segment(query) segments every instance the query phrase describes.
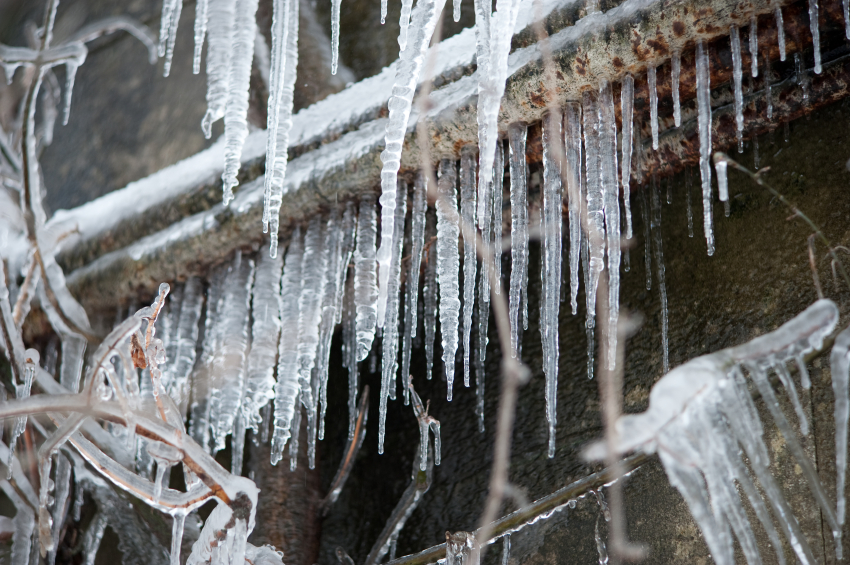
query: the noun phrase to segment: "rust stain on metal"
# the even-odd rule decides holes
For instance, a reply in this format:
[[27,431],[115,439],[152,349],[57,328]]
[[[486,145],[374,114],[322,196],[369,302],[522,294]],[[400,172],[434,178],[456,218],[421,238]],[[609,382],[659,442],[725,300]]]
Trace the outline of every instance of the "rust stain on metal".
[[685,23],[679,20],[673,22],[672,27],[673,32],[676,37],[681,37],[685,34],[686,28]]
[[624,67],[624,63],[620,57],[614,57],[612,60],[612,64],[617,68],[619,69]]

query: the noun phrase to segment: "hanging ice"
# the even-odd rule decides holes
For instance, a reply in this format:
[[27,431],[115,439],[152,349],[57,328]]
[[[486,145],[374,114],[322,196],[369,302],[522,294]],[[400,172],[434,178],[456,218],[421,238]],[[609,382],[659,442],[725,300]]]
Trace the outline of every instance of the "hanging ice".
[[225,448],[225,437],[233,430],[233,424],[239,410],[244,385],[248,340],[248,327],[254,262],[244,259],[238,251],[224,284],[221,300],[220,318],[215,330],[219,336],[217,340],[219,345],[213,365],[211,384],[211,408],[210,419],[216,451]]
[[[780,56],[780,60],[784,62],[786,59],[786,50],[784,26],[782,11],[781,7],[777,5],[775,9],[775,16],[777,28],[777,39]],[[845,21],[848,21],[848,2],[845,0],[844,2]],[[850,25],[847,26],[847,36],[850,40]]]
[[356,331],[357,347],[357,360],[361,361],[366,358],[372,346],[376,328],[378,291],[377,284],[377,267],[375,250],[377,225],[374,196],[366,194],[361,201],[358,219],[357,242],[354,254],[355,278]]
[[[486,378],[485,371],[486,347],[487,349],[491,283],[490,279],[491,273],[495,274],[495,265],[487,261],[482,260],[478,289],[479,293],[478,302],[478,346],[476,350],[475,364],[476,380],[476,407],[475,412],[478,419],[479,432],[484,433],[484,391]],[[494,249],[494,242],[495,220],[493,213],[495,202],[495,197],[493,202],[485,203],[484,223],[481,229],[481,235],[484,247],[488,249]],[[501,172],[504,168],[502,145],[498,142],[494,168],[494,180],[492,190],[493,197],[502,191],[502,183]]]
[[256,15],[258,0],[237,0],[227,90],[227,99],[224,118],[225,126],[225,145],[224,170],[222,174],[223,192],[223,202],[226,207],[233,198],[232,188],[238,185],[237,176],[241,163],[242,148],[248,133],[247,115],[249,102],[250,76],[254,50],[254,42],[256,30]]
[[335,324],[342,321],[343,298],[347,273],[354,246],[356,227],[355,203],[349,201],[346,205],[340,222],[335,218],[336,212],[332,212],[332,219],[328,222],[326,244],[328,248],[328,265],[322,300],[322,314],[319,332],[319,345],[315,373],[315,377],[318,382],[318,404],[320,409],[318,431],[318,439],[324,439],[324,424],[327,405],[327,388],[331,347]]
[[255,434],[259,432],[259,426],[263,423],[260,412],[261,408],[274,398],[274,370],[276,365],[281,327],[281,298],[280,289],[283,261],[283,257],[272,257],[268,252],[268,247],[264,246],[261,250],[256,270],[252,306],[252,343],[247,367],[246,390],[242,411],[247,427],[251,428]]
[[657,90],[657,82],[656,69],[655,65],[651,63],[647,68],[647,79],[650,102],[650,119],[652,138],[652,148],[657,151],[659,147],[658,99]]
[[582,94],[582,102],[586,173],[586,180],[588,259],[588,279],[585,290],[587,306],[587,325],[588,331],[595,326],[596,292],[600,275],[604,267],[605,232],[604,197],[601,174],[599,106],[597,93],[592,90],[585,90]]
[[724,159],[715,157],[715,169],[717,174],[719,195],[719,199],[724,202],[728,201],[728,183],[727,174],[728,162]]
[[[319,327],[321,320],[321,299],[327,271],[328,249],[325,245],[327,233],[324,219],[317,215],[310,222],[304,237],[304,252],[302,261],[299,302],[297,371],[301,386],[301,401],[306,410],[308,426],[307,430],[309,467],[314,469],[316,428],[317,422],[316,395],[317,391],[312,382],[312,375],[316,360],[319,338]],[[335,225],[327,228],[336,229]]]
[[[407,183],[399,178],[399,186],[396,207],[396,229],[393,255],[390,265],[390,272],[386,318],[386,323],[383,331],[382,350],[381,385],[379,411],[379,453],[383,453],[383,449],[386,421],[387,399],[396,399],[396,375],[398,367],[398,338],[401,273],[401,265],[403,249],[405,220],[407,203]],[[407,380],[406,376],[402,378],[407,389]]]
[[409,388],[406,384],[410,370],[410,364],[412,340],[417,334],[417,306],[419,290],[419,282],[425,233],[427,203],[426,196],[427,191],[425,176],[419,172],[414,183],[411,216],[410,245],[410,260],[405,289],[404,330],[402,349],[402,364],[400,376],[402,380],[403,386],[405,405],[409,404]]
[[410,43],[400,54],[394,86],[388,104],[389,115],[385,139],[386,149],[380,154],[383,165],[381,173],[381,243],[376,257],[379,264],[378,326],[383,327],[383,320],[380,315],[385,309],[387,297],[387,288],[394,236],[394,209],[396,200],[397,176],[400,165],[400,158],[413,98],[430,41],[446,0],[422,0],[415,5],[409,30],[413,32],[409,37]]
[[460,307],[459,292],[459,255],[458,251],[459,221],[457,206],[457,176],[454,160],[444,158],[440,163],[438,186],[439,197],[436,204],[438,221],[437,226],[437,276],[439,283],[439,295],[440,299],[439,314],[442,339],[443,357],[447,382],[447,400],[452,401],[452,396],[456,353],[458,345],[458,331]]
[[425,238],[428,245],[423,286],[423,295],[424,315],[423,324],[425,335],[426,379],[431,380],[433,372],[434,346],[436,332],[438,303],[437,266],[437,222],[436,215],[429,210],[426,214]]
[[[475,233],[476,193],[475,147],[467,145],[461,150],[460,177],[460,213],[461,221],[468,231],[464,234],[463,281],[463,325],[462,330],[463,344],[464,387],[470,387],[470,349],[474,303],[477,264],[476,253],[476,239],[471,236]],[[483,193],[485,199],[490,197],[490,191],[486,189]]]
[[[333,75],[337,74],[339,54],[340,19],[341,0],[332,0],[331,11],[332,9],[332,53],[331,74]],[[402,25],[403,31],[400,30],[400,38],[402,33],[405,33],[405,42],[406,40],[406,25]],[[409,16],[409,6],[408,4],[408,18]],[[401,50],[403,50],[405,46],[401,46]],[[402,15],[402,20],[404,20],[404,15]]]
[[[211,137],[213,123],[224,117],[228,91],[228,83],[231,64],[231,47],[233,42],[236,10],[236,0],[208,0],[209,6],[207,34],[209,38],[206,58],[207,90],[206,98],[208,107],[207,111],[202,121],[202,128],[207,140]],[[196,21],[196,40],[195,51],[199,63],[201,53],[198,41],[198,35],[201,31]],[[196,16],[201,17],[200,13]]]
[[[202,51],[205,37],[207,33],[210,0],[197,0],[195,8],[194,37],[193,66],[193,74],[200,74],[200,67]],[[209,57],[209,46],[208,48],[208,59]]]
[[556,153],[559,149],[563,138],[562,127],[562,115],[558,112],[548,112],[543,119],[543,204],[542,219],[543,223],[542,274],[543,285],[540,328],[543,344],[543,369],[546,379],[545,399],[549,432],[548,455],[551,459],[555,453],[555,436],[559,355],[558,338],[561,273],[561,246],[562,238],[561,229],[562,221],[561,210],[563,198],[559,157]]
[[620,263],[621,259],[620,238],[619,192],[618,188],[617,143],[616,118],[611,84],[604,80],[600,86],[600,100],[599,149],[600,153],[602,186],[604,202],[605,230],[607,235],[608,281],[608,318],[607,339],[608,365],[611,370],[615,369],[617,344],[619,309]]
[[214,359],[219,347],[219,332],[220,300],[227,268],[226,264],[214,270],[210,279],[210,285],[207,293],[206,308],[206,317],[204,325],[203,346],[201,357],[196,364],[192,376],[190,434],[196,442],[205,449],[209,449],[210,427],[210,383]]
[[480,227],[484,222],[484,202],[488,200],[492,179],[492,170],[498,138],[498,115],[508,73],[508,57],[519,8],[520,0],[497,0],[495,13],[492,13],[492,0],[476,0],[476,59],[478,66],[478,104],[477,108],[479,151],[478,205],[477,223]]
[[687,216],[688,234],[690,238],[694,238],[693,227],[693,215],[691,201],[692,177],[690,169],[685,170],[685,185],[687,208]]
[[711,123],[711,103],[708,52],[701,40],[697,42],[696,59],[696,71],[699,139],[700,143],[700,170],[702,182],[702,189],[704,212],[704,227],[707,245],[707,251],[709,256],[713,255],[715,250],[712,224],[711,201],[711,168],[710,161],[712,148]]
[[279,216],[288,157],[289,134],[291,130],[294,90],[298,60],[299,0],[274,0],[273,18],[271,31],[272,37],[268,107],[268,130],[266,150],[266,171],[264,185],[263,231],[268,231],[271,243],[270,251],[272,258],[277,255]]
[[359,377],[357,360],[356,356],[357,352],[355,321],[354,294],[354,282],[352,277],[346,280],[344,300],[343,323],[343,365],[348,371],[349,392],[348,397],[349,419],[348,438],[349,442],[354,438],[355,434],[357,415],[357,397],[359,390]]
[[[501,140],[497,144],[497,155],[494,168],[495,174],[493,193],[493,216],[492,223],[493,235],[494,275],[496,280],[501,281],[502,244],[503,228],[503,203],[504,181],[505,157],[505,149]],[[496,294],[500,294],[501,290],[501,283],[494,288]]]
[[301,288],[302,264],[304,249],[300,226],[295,227],[287,253],[281,284],[281,307],[280,311],[281,323],[277,375],[275,389],[274,426],[271,449],[271,464],[276,465],[282,457],[283,449],[290,437],[290,426],[296,411],[300,416],[300,407],[296,404],[302,388],[297,373],[298,361],[298,324],[300,316],[299,299]]
[[509,124],[511,220],[511,251],[512,261],[509,296],[509,312],[510,318],[512,355],[517,356],[519,330],[522,289],[527,276],[528,260],[528,233],[526,149],[527,124],[519,122]]
[[673,54],[671,60],[671,80],[673,107],[674,124],[677,128],[681,126],[681,111],[679,85],[681,70],[681,53],[677,49]]
[[757,18],[755,14],[753,14],[750,19],[749,34],[749,48],[751,59],[751,76],[754,78],[758,76],[758,33]]
[[[748,562],[755,563],[761,560],[748,516],[741,502],[738,487],[744,493],[776,552],[779,561],[783,563],[782,546],[768,509],[801,562],[814,563],[815,559],[797,520],[770,471],[769,453],[763,437],[764,429],[742,372],[745,367],[753,380],[826,521],[833,530],[836,542],[840,542],[841,522],[827,499],[817,473],[780,408],[765,371],[772,365],[787,362],[821,346],[838,321],[838,309],[830,300],[820,300],[777,330],[745,344],[694,359],[670,372],[652,388],[648,412],[621,417],[617,424],[619,444],[615,452],[622,454],[636,449],[648,452],[658,451],[671,483],[681,492],[701,530],[716,563],[734,563],[732,529]],[[833,373],[840,373],[836,394],[836,430],[846,430],[847,422],[841,409],[848,405],[846,382],[846,337],[839,336],[833,357]],[[606,449],[600,441],[585,453],[592,458],[600,458]],[[839,450],[838,469],[843,470],[845,463]],[[764,495],[755,486],[750,469],[760,485]]]
[[665,269],[662,244],[660,190],[656,177],[654,175],[652,180],[651,209],[651,229],[657,274],[658,286],[660,295],[662,324],[661,328],[662,338],[662,374],[666,374],[669,370],[669,342],[668,303],[665,276]]
[[[632,221],[630,201],[630,186],[631,164],[633,149],[633,119],[634,97],[634,78],[628,74],[622,81],[621,96],[622,140],[622,150],[621,173],[623,196],[626,224],[626,239],[632,239]],[[678,87],[677,80],[674,84],[674,100],[678,103]],[[576,158],[576,163],[580,163],[580,152]],[[573,313],[575,314],[575,307]]]
[[203,294],[203,285],[200,279],[196,277],[190,277],[184,285],[175,340],[174,355],[164,371],[169,375],[167,392],[180,409],[180,413],[185,415],[190,396],[190,384],[189,379],[193,367],[195,363],[199,330],[199,322],[204,299]]
[[179,21],[181,16],[183,0],[166,0],[163,4],[160,34],[160,41],[158,51],[159,58],[165,56],[163,76],[168,77],[170,73],[171,64],[175,45]]
[[[576,103],[566,103],[563,124],[565,155],[563,176],[566,181],[566,187],[568,199],[570,246],[569,258],[571,307],[573,316],[577,313],[577,298],[579,286],[579,268],[582,238],[581,211],[583,199],[581,165],[582,161],[581,134],[581,107]],[[628,195],[627,183],[623,187]],[[627,116],[625,107],[622,115]],[[624,179],[628,178],[624,169]]]
[[[845,329],[836,338],[831,355],[831,379],[835,402],[834,413],[836,456],[836,483],[837,503],[836,518],[839,526],[844,526],[846,515],[845,487],[846,481],[848,438],[848,421],[850,417],[850,329]],[[838,559],[841,559],[841,544],[840,528],[835,538]]]
[[730,37],[732,53],[734,90],[736,129],[736,133],[739,153],[743,152],[743,130],[744,126],[743,109],[742,79],[743,75],[740,39],[739,31],[737,26],[733,25],[730,30]]
[[810,29],[812,37],[814,56],[814,70],[815,74],[821,74],[822,70],[820,46],[819,23],[819,11],[818,0],[809,0],[808,4],[808,8],[810,23]]

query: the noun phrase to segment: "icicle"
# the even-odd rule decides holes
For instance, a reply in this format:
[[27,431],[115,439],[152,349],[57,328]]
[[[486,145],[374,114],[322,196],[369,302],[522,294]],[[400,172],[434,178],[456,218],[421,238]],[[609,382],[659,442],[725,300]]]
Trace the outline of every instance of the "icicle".
[[189,378],[193,367],[195,363],[199,330],[199,322],[204,299],[202,281],[196,277],[191,277],[184,285],[182,298],[175,336],[174,355],[166,370],[170,377],[167,392],[179,407],[181,415],[185,415],[190,396],[190,385]]
[[271,461],[274,466],[282,459],[283,448],[291,436],[290,427],[296,413],[300,421],[300,407],[298,403],[301,387],[297,372],[298,360],[298,322],[300,317],[299,300],[301,285],[303,250],[303,240],[300,226],[296,226],[287,253],[281,284],[281,336],[279,344],[277,379],[275,387],[274,429],[272,434]]
[[744,127],[743,108],[742,79],[743,75],[740,38],[738,27],[733,25],[730,30],[730,37],[732,53],[733,67],[734,91],[736,126],[736,133],[739,153],[743,153],[743,131]]
[[[587,371],[588,379],[593,379],[594,371],[594,326],[586,324],[587,358]],[[584,278],[585,288],[589,288],[590,282],[589,251],[589,242],[587,238],[582,238],[582,245],[581,255],[582,263],[582,270],[584,274]]]
[[56,481],[56,488],[53,512],[53,518],[52,545],[54,549],[50,552],[48,561],[49,565],[53,565],[55,561],[57,549],[59,545],[67,510],[67,505],[71,484],[71,472],[72,468],[70,463],[65,456],[60,453],[57,457]]
[[261,408],[274,398],[274,370],[276,365],[281,325],[280,313],[281,307],[280,285],[283,262],[282,257],[271,258],[265,245],[261,250],[256,270],[252,309],[253,324],[251,349],[248,358],[245,399],[242,408],[242,414],[247,426],[257,433],[262,422],[260,412]]
[[804,105],[808,103],[809,94],[808,89],[809,82],[806,68],[803,63],[802,57],[800,53],[794,53],[796,82],[801,88],[803,92],[803,101]]
[[[565,107],[564,120],[563,124],[564,132],[565,159],[563,163],[565,168],[564,175],[568,195],[569,217],[570,250],[569,255],[571,306],[573,315],[577,314],[577,299],[579,284],[579,268],[582,238],[581,211],[583,197],[581,182],[581,107],[576,103],[568,103]],[[624,190],[628,195],[628,181],[624,180]],[[624,81],[624,93],[627,88],[626,84],[631,77],[627,77]],[[626,116],[627,109],[623,108],[623,115]],[[624,167],[624,178],[628,178]],[[625,196],[627,202],[629,196]]]
[[328,235],[326,239],[328,250],[328,265],[322,300],[322,309],[315,377],[318,382],[318,403],[320,410],[318,426],[318,439],[324,440],[324,425],[327,406],[327,387],[329,371],[329,361],[335,324],[342,321],[343,296],[345,289],[345,280],[354,246],[356,219],[354,209],[354,203],[349,201],[346,205],[340,222],[336,219],[337,212],[333,212],[327,227]]
[[461,0],[453,0],[453,18],[454,22],[459,22],[461,15]]
[[[403,250],[405,221],[407,209],[407,183],[400,178],[395,210],[396,214],[395,221],[396,228],[392,259],[390,265],[390,270],[386,318],[382,342],[382,362],[381,385],[379,411],[379,441],[378,452],[382,455],[386,425],[387,399],[396,399],[396,375],[398,367],[398,338],[401,273],[401,266]],[[403,375],[404,389],[408,388],[408,378]]]
[[247,114],[249,102],[249,83],[254,50],[254,39],[256,31],[256,15],[258,0],[237,0],[230,67],[228,75],[227,98],[224,117],[225,127],[225,146],[224,169],[222,174],[223,192],[223,203],[226,207],[233,198],[232,189],[238,185],[237,174],[241,164],[242,147],[248,134]]
[[298,61],[299,0],[275,0],[272,27],[272,44],[270,56],[270,77],[268,107],[268,131],[266,151],[266,171],[264,185],[263,231],[269,231],[271,244],[270,252],[272,257],[276,257],[278,240],[279,216],[288,157],[289,134],[291,130],[295,80]]
[[171,65],[176,41],[178,26],[182,10],[182,0],[174,0],[173,11],[168,31],[167,46],[165,55],[163,76],[168,77],[170,73]]
[[410,373],[410,364],[412,340],[417,334],[417,306],[419,290],[419,282],[425,233],[427,203],[426,196],[427,190],[425,176],[421,172],[415,177],[411,215],[410,245],[411,249],[409,269],[406,280],[404,318],[404,333],[402,351],[402,364],[401,375],[405,405],[409,405],[409,388],[406,383]]
[[650,101],[650,119],[652,138],[652,146],[653,150],[657,151],[659,147],[658,99],[657,90],[657,84],[656,69],[655,65],[651,63],[647,68],[647,78]]
[[458,321],[460,308],[459,291],[459,255],[458,251],[459,221],[457,206],[457,175],[454,161],[450,159],[442,159],[440,163],[438,186],[439,197],[436,204],[438,221],[437,226],[437,274],[440,298],[439,315],[442,339],[443,357],[447,382],[447,400],[452,401],[455,361],[458,342]]
[[[382,163],[381,180],[382,193],[380,197],[381,213],[381,241],[377,256],[379,265],[378,328],[383,326],[382,314],[386,305],[392,244],[394,240],[394,210],[396,198],[397,175],[400,165],[400,158],[413,98],[430,41],[446,0],[421,0],[414,8],[410,27],[413,31],[411,44],[400,54],[395,81],[390,99],[388,103],[389,113],[385,139],[385,149],[381,154]],[[384,6],[387,0],[382,0]]]
[[498,137],[498,115],[505,89],[505,85],[508,74],[508,59],[513,33],[519,10],[520,0],[497,0],[497,11],[492,13],[492,0],[476,0],[476,58],[478,66],[478,104],[477,108],[479,151],[478,208],[477,218],[479,226],[483,225],[484,203],[489,197],[492,178],[492,169]]
[[619,315],[620,275],[621,252],[620,247],[620,228],[617,153],[617,142],[616,119],[611,84],[604,80],[600,87],[600,128],[599,135],[601,166],[601,173],[607,241],[608,271],[608,316],[608,364],[610,371],[616,367],[617,333]]
[[423,285],[423,296],[424,314],[423,323],[425,334],[426,376],[427,380],[431,380],[433,372],[434,346],[436,333],[438,304],[437,265],[437,222],[435,214],[430,210],[426,212],[426,220],[425,239],[428,244],[427,257]]
[[559,157],[560,144],[563,138],[562,127],[562,116],[560,112],[547,112],[543,119],[543,206],[542,217],[543,225],[542,270],[541,274],[543,281],[540,329],[543,343],[543,368],[546,379],[545,399],[549,432],[548,453],[549,459],[555,456],[555,428],[557,420],[557,391],[559,354],[558,339],[561,273],[562,241],[561,227],[562,223],[561,211],[563,198]]
[[357,346],[357,360],[361,361],[366,358],[371,348],[375,333],[378,294],[377,281],[377,267],[375,251],[377,225],[374,196],[366,194],[361,201],[358,220],[357,239],[357,245],[354,254],[355,276],[356,332]]
[[161,21],[157,53],[159,57],[164,57],[166,53],[166,49],[169,38],[169,31],[171,26],[172,16],[175,9],[175,4],[178,3],[182,5],[182,0],[164,0],[163,3],[161,15]]
[[[317,417],[317,388],[312,386],[312,375],[318,351],[319,331],[322,316],[321,307],[321,299],[327,273],[328,249],[324,244],[328,234],[324,220],[316,215],[309,223],[304,239],[304,250],[301,274],[301,286],[299,300],[297,371],[301,385],[301,399],[306,411],[308,425],[307,432],[308,454],[309,467],[313,470],[315,463],[315,452]],[[326,226],[333,231],[337,226]]]
[[[622,140],[622,151],[621,174],[626,226],[626,239],[632,239],[633,233],[630,200],[630,186],[631,164],[633,149],[633,118],[634,96],[634,78],[628,74],[622,81],[621,96]],[[678,83],[677,79],[673,89],[676,107],[678,107]],[[575,162],[580,163],[580,153]],[[575,315],[575,305],[572,311]],[[578,261],[576,257],[576,267]]]
[[[784,62],[786,59],[786,50],[784,26],[782,11],[781,7],[778,4],[775,8],[775,16],[777,27],[777,37],[780,56],[780,60]],[[848,21],[848,12],[847,8],[848,4],[847,0],[844,1],[845,11],[845,21]],[[847,36],[850,40],[850,24],[848,24],[847,30]]]
[[[340,23],[340,18],[341,0],[332,0],[332,53],[331,74],[336,75],[338,69],[339,49]],[[404,33],[406,42],[406,35],[407,29],[404,21],[405,15],[403,14],[401,20],[401,27],[399,41],[401,47],[400,50],[404,51],[404,46],[401,46],[401,34]],[[408,11],[407,15],[409,19],[410,4],[406,7]]]
[[388,11],[388,0],[381,0],[381,17],[380,21],[382,25],[384,25],[386,20],[386,18]]
[[65,97],[65,101],[63,115],[63,125],[67,125],[69,121],[72,97],[76,74],[79,65],[69,61],[66,64],[66,76]]
[[221,301],[220,319],[215,330],[220,336],[211,378],[210,421],[213,430],[214,450],[218,451],[225,448],[225,438],[232,430],[234,421],[239,410],[244,388],[245,373],[248,343],[248,328],[251,292],[253,281],[254,262],[245,260],[238,251],[225,281]]
[[[505,152],[502,141],[497,142],[497,155],[495,167],[495,176],[493,194],[493,217],[492,221],[493,237],[494,270],[494,276],[497,281],[501,281],[502,275],[502,247],[503,225],[503,196],[504,186]],[[501,289],[501,283],[494,288],[495,293],[500,295]]]
[[195,10],[194,37],[193,68],[193,74],[200,74],[201,58],[204,41],[207,31],[209,4],[210,0],[197,0]]
[[[479,278],[478,319],[478,346],[475,359],[476,385],[476,406],[475,413],[478,419],[479,432],[484,433],[484,392],[486,375],[485,370],[486,349],[488,342],[488,333],[490,298],[490,274],[495,265],[483,260]],[[481,230],[481,234],[485,248],[493,248],[493,235],[494,231],[493,202],[486,202],[484,216],[485,220]],[[494,195],[502,190],[500,174],[504,167],[502,162],[503,154],[500,142],[495,156],[493,192]]]
[[798,418],[801,432],[804,436],[808,436],[809,432],[808,421],[798,395],[795,385],[787,368],[784,362],[779,362],[773,367],[787,393],[789,398]]
[[[207,20],[210,25],[206,29],[209,37],[206,58],[207,90],[206,98],[208,107],[207,111],[202,121],[202,129],[206,138],[210,138],[212,133],[211,128],[213,123],[224,117],[228,88],[228,82],[231,63],[232,46],[234,35],[236,0],[207,0],[209,4]],[[199,62],[200,59],[200,46],[198,42],[198,23],[196,19],[196,38],[195,51]]]
[[181,565],[180,556],[186,514],[183,512],[178,512],[172,515],[172,535],[171,544],[170,565]]
[[821,74],[822,70],[820,45],[819,22],[819,11],[818,0],[809,0],[808,5],[808,9],[810,21],[810,28],[813,42],[814,60],[814,70],[815,74]]
[[[463,278],[463,318],[462,337],[464,377],[464,387],[470,387],[470,349],[476,280],[477,265],[476,252],[476,240],[472,237],[464,237]],[[475,147],[467,145],[462,148],[460,168],[460,207],[461,221],[467,228],[474,232],[476,207],[476,188]],[[491,195],[485,191],[485,201]],[[481,213],[482,219],[485,214]]]
[[687,217],[688,233],[690,238],[694,238],[693,225],[693,215],[691,201],[692,177],[690,169],[685,171],[685,184],[687,208]]
[[510,318],[512,355],[517,356],[519,345],[519,315],[521,307],[522,287],[527,276],[528,258],[527,166],[526,159],[526,147],[527,127],[525,123],[517,122],[509,125],[511,218],[511,245],[512,263],[509,296],[509,312]]
[[597,93],[592,90],[585,90],[582,95],[586,173],[586,189],[588,233],[588,279],[585,289],[587,308],[587,328],[593,328],[595,324],[596,292],[600,275],[604,267],[605,232],[604,203],[604,192],[601,175],[599,107]]
[[668,303],[665,276],[665,268],[663,256],[661,226],[661,216],[660,193],[657,178],[653,175],[652,184],[651,205],[652,211],[651,228],[661,303],[662,325],[662,374],[669,373],[668,308]]
[[509,533],[503,537],[503,545],[502,552],[501,565],[507,565],[509,564],[511,544],[511,534]]
[[[713,255],[715,250],[711,210],[711,168],[710,161],[712,148],[711,125],[710,75],[709,70],[708,52],[702,40],[697,43],[696,58],[696,72],[699,134],[700,142],[700,169],[701,175],[704,212],[704,226],[708,255]],[[753,28],[751,23],[751,35],[753,35]],[[758,71],[754,66],[754,75]]]
[[672,54],[671,65],[671,78],[672,90],[673,108],[674,124],[677,128],[681,126],[681,111],[679,85],[681,70],[681,52],[677,50]]
[[767,118],[770,121],[773,117],[773,105],[772,90],[770,81],[771,77],[771,67],[769,59],[765,58],[764,80],[765,96],[767,108],[766,112]]
[[[751,76],[754,78],[758,76],[758,37],[757,18],[755,14],[753,14],[750,19],[749,34],[749,48],[751,59]],[[701,40],[698,44],[702,44]]]
[[359,381],[355,322],[354,281],[352,277],[346,281],[345,288],[343,318],[343,365],[348,371],[348,397],[349,419],[348,440],[350,441],[354,438],[357,418],[357,397],[359,389]]

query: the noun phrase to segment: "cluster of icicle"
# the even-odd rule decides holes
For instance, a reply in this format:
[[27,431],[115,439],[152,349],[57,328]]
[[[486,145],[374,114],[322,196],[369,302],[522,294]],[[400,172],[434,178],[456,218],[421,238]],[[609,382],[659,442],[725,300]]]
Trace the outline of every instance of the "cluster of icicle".
[[[850,366],[850,328],[838,334],[831,353],[831,379],[835,400],[836,482],[837,504],[833,506],[824,490],[814,465],[801,445],[796,431],[781,407],[768,374],[775,371],[794,409],[801,434],[809,435],[809,426],[787,363],[796,364],[804,390],[811,386],[805,363],[806,354],[821,347],[838,322],[839,311],[832,301],[821,299],[775,331],[746,343],[692,360],[672,370],[651,389],[649,409],[642,414],[621,416],[616,428],[618,454],[638,450],[658,453],[670,480],[685,498],[716,563],[720,565],[734,563],[732,530],[748,563],[761,562],[754,532],[739,493],[744,494],[776,554],[778,563],[786,563],[777,526],[802,564],[817,562],[798,522],[769,468],[770,458],[764,436],[765,431],[743,372],[748,373],[804,478],[833,535],[838,559],[842,556],[841,530],[845,521],[845,483],[847,456]],[[587,450],[591,458],[603,457],[606,447],[601,442]]]

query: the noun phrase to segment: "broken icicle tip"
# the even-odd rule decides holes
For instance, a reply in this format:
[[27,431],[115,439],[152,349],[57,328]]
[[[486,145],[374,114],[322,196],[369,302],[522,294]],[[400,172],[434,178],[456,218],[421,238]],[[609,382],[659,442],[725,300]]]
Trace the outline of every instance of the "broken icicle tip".
[[717,176],[719,199],[724,202],[728,201],[728,180],[727,176],[728,162],[727,156],[721,152],[714,152],[713,159]]

